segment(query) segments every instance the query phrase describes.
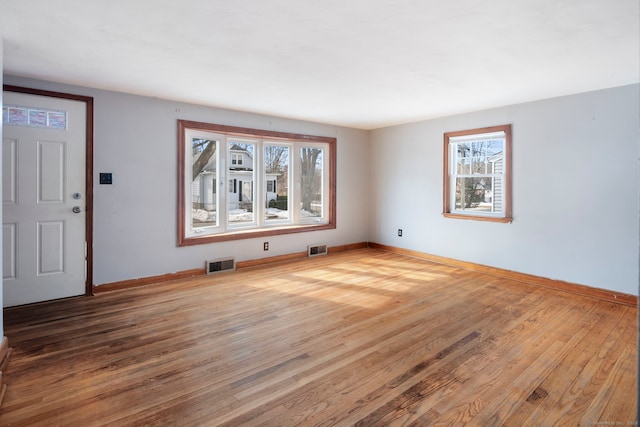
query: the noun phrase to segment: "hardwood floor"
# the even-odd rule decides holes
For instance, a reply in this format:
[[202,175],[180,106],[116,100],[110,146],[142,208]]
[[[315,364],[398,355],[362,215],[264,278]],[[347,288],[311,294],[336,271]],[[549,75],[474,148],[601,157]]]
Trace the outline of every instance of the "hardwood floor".
[[222,425],[318,426],[431,425],[526,426],[569,425],[635,425],[637,390],[637,308],[529,285],[374,249],[364,249],[266,267],[251,267],[234,272],[6,310],[5,333],[13,350],[5,377],[8,386],[0,414],[1,425]]

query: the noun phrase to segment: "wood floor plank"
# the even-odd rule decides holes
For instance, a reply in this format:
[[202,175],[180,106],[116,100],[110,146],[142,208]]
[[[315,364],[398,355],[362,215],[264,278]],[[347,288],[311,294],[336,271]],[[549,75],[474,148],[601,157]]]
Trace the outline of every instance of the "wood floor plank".
[[581,330],[568,341],[564,350],[565,357],[557,357],[557,364],[554,368],[534,390],[522,404],[523,408],[509,417],[506,422],[507,425],[544,425],[544,419],[556,406],[561,404],[561,400],[569,391],[571,385],[565,378],[574,378],[578,376],[594,353],[600,349],[601,343],[611,331],[617,325],[624,315],[624,309],[620,306],[612,306],[606,307],[606,311],[602,309],[603,303],[598,303],[586,312],[587,316],[580,316],[584,322]]
[[[620,326],[620,322],[629,317],[629,313],[623,313],[621,320],[614,323],[609,329],[605,329],[604,337],[593,339],[593,348],[587,348],[583,346],[575,350],[585,353],[587,361],[579,371],[566,378],[568,386],[556,405],[542,418],[542,422],[552,424],[567,421],[576,425],[580,424],[591,405],[603,403],[596,399],[596,395],[603,387],[603,376],[607,375],[613,365],[621,354],[624,346],[627,342],[637,348],[637,339],[630,335],[632,330]],[[625,423],[636,418],[638,414],[634,411],[626,417],[623,412],[614,420],[602,420],[609,422],[620,422]],[[625,388],[626,395],[621,399],[636,401],[633,397],[635,392]],[[637,369],[633,369],[633,382],[637,381]],[[599,422],[598,418],[592,418],[586,423],[595,423]]]
[[637,422],[636,404],[637,364],[637,309],[519,282],[374,249],[357,249],[327,256],[242,269],[232,273],[195,277],[135,288],[5,310],[4,324],[13,353],[2,379],[8,384],[0,414],[0,425],[37,426],[62,425],[299,426],[394,425],[591,425],[598,422]]
[[[520,368],[514,368],[509,374],[509,382],[505,386],[506,393],[496,394],[477,416],[480,420],[484,420],[491,424],[503,424],[508,419],[522,411],[522,405],[528,402],[536,401],[547,396],[548,392],[539,385],[552,375],[559,362],[581,342],[588,331],[587,327],[575,331],[569,336],[565,333],[560,332],[538,340],[535,347],[531,346],[528,351],[515,360]],[[539,320],[545,323],[549,317],[569,323],[589,310],[579,311],[572,308],[563,312],[549,313]],[[483,396],[493,396],[485,392]],[[518,422],[512,425],[520,425]]]
[[[387,372],[392,378],[397,370],[403,368],[410,369],[412,365],[410,360],[421,359],[423,353],[415,353],[411,346],[404,345],[404,355],[400,347],[396,348],[391,347],[388,352],[378,351],[375,356],[379,356],[382,352],[384,367],[375,374],[375,381],[385,383],[391,379],[383,376]],[[436,333],[429,330],[423,330],[429,335],[423,336],[413,336],[415,342],[421,343],[425,341],[429,347],[425,347],[427,354],[433,349],[445,344],[449,340],[455,340],[456,329],[443,327]],[[259,407],[254,410],[253,415],[245,413],[243,418],[234,420],[229,424],[235,424],[246,421],[252,416],[260,413],[263,418],[266,411],[273,407],[299,407],[303,404],[297,400],[299,392],[293,392],[288,396],[270,402],[269,407]],[[348,392],[350,394],[359,392],[357,390],[335,389],[335,383],[342,384],[342,387],[349,387],[353,384],[345,383],[345,379],[340,379],[339,369],[335,365],[332,369],[337,372],[324,382],[317,382],[311,386],[326,392],[332,390],[328,396],[342,396]],[[441,308],[447,315],[443,320],[455,325],[455,320],[451,319],[454,312],[460,317],[465,317],[469,310],[474,305],[467,302],[457,307],[440,307],[440,304],[430,312],[437,312]],[[355,361],[353,366],[348,366],[344,375],[348,377],[352,371],[358,372],[358,365],[368,362],[364,355],[359,361]],[[437,328],[437,326],[429,316],[424,316],[423,321]],[[351,411],[347,408],[349,413],[360,406],[361,402],[351,403]],[[395,336],[393,340],[404,344],[401,336]],[[337,404],[331,402],[331,397],[327,397],[328,401],[323,403],[330,403],[332,408]],[[368,378],[358,380],[357,384],[367,383]],[[387,387],[394,393],[399,393],[395,387]],[[405,357],[407,352],[412,358]],[[489,314],[485,309],[485,318]],[[304,377],[309,378],[305,373]],[[480,327],[476,323],[475,327]],[[411,383],[404,387],[409,387]]]
[[[619,412],[612,412],[611,407],[621,408],[621,413],[625,413],[623,409],[628,410],[630,403],[635,402],[637,387],[630,387],[629,375],[633,378],[636,366],[631,364],[632,355],[637,351],[637,346],[631,347],[631,343],[623,341],[615,348],[621,348],[622,351],[612,358],[607,358],[605,363],[604,357],[601,356],[603,362],[593,378],[595,383],[602,381],[595,396],[591,401],[581,420],[583,424],[592,423],[596,420],[603,422],[618,421]],[[628,322],[621,322],[617,330],[624,331],[621,336],[626,336],[633,332]],[[622,422],[629,423],[636,420],[631,418]],[[617,393],[617,400],[612,399]]]
[[[517,317],[505,321],[501,328],[487,332],[487,343],[483,346],[466,361],[457,366],[451,367],[449,375],[459,378],[459,382],[450,384],[432,397],[431,405],[440,415],[436,420],[444,425],[462,422],[474,422],[480,424],[494,422],[490,419],[495,416],[500,405],[513,399],[510,388],[513,381],[518,379],[530,366],[537,357],[550,346],[554,345],[555,337],[539,326],[538,319],[547,317],[551,313],[560,321],[565,320],[570,312],[570,308],[559,304],[547,304],[546,299],[540,299],[538,305],[529,305],[529,311],[519,313]],[[518,337],[526,336],[532,343],[525,353],[517,343]],[[469,387],[470,382],[474,387]],[[418,410],[415,415],[420,415]]]

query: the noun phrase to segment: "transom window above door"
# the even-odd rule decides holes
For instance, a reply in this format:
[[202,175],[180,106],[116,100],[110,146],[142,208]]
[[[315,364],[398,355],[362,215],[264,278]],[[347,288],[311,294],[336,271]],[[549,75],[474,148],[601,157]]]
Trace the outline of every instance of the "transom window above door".
[[34,107],[28,107],[12,105],[3,105],[2,110],[2,119],[4,125],[22,126],[53,129],[61,129],[63,130],[67,128],[67,112],[62,110],[56,110]]

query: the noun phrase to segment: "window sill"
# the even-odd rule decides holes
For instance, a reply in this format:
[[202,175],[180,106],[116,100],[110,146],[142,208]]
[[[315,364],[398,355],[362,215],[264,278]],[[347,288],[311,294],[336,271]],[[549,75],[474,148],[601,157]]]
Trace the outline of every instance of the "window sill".
[[447,218],[461,219],[470,220],[482,221],[504,223],[510,223],[514,220],[510,217],[494,217],[490,216],[470,215],[461,214],[453,213],[446,213],[446,212],[442,215]]
[[332,223],[323,223],[325,224],[302,225],[291,225],[275,227],[234,231],[223,233],[200,236],[186,237],[179,236],[178,246],[187,246],[237,240],[296,233],[317,231],[322,230],[335,229],[336,225]]

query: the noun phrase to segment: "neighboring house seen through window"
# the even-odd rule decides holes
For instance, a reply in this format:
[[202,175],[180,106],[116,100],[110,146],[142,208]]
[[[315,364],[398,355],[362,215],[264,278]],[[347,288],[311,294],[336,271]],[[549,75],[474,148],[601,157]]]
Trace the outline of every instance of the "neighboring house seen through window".
[[510,160],[511,144],[511,125],[492,127],[445,133],[444,138],[444,201],[443,214],[447,217],[503,222],[511,222],[511,164]]

